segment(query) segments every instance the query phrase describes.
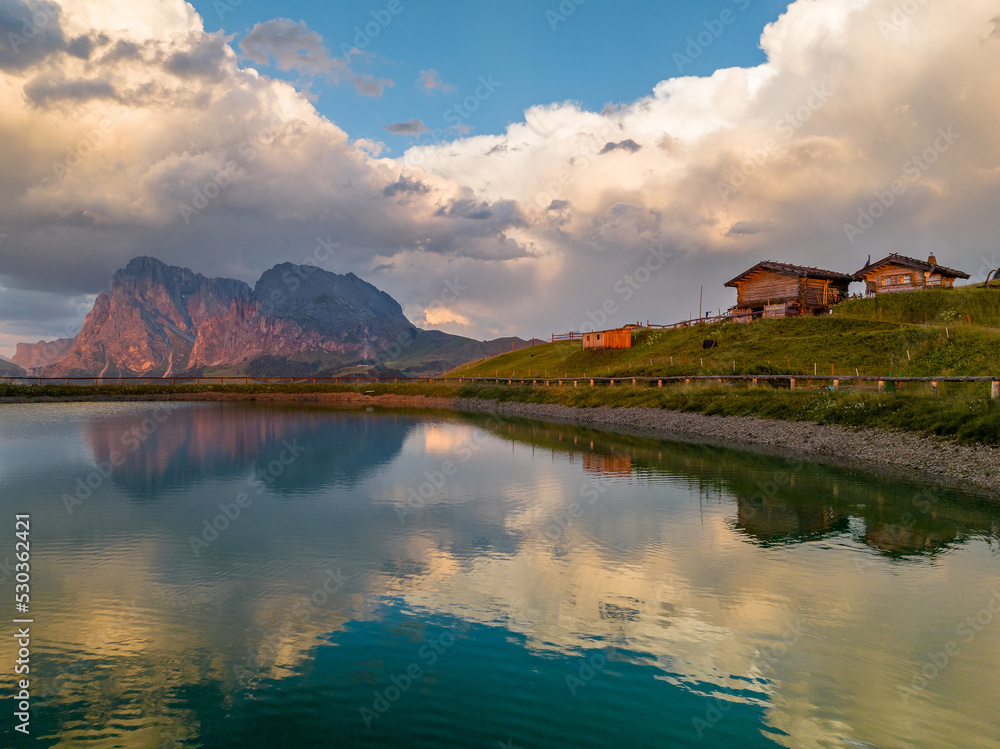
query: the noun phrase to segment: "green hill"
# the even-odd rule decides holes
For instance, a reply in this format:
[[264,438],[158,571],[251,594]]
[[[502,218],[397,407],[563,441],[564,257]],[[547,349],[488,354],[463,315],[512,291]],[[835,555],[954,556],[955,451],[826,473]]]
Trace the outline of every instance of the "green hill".
[[[985,376],[1000,374],[1000,290],[968,288],[945,291],[937,290],[883,296],[876,299],[850,300],[838,306],[830,316],[756,321],[750,324],[719,323],[672,330],[642,330],[634,335],[632,349],[609,351],[584,351],[579,341],[542,344],[455,369],[452,375],[490,377],[674,376],[693,374],[785,374],[816,375]],[[713,348],[705,348],[707,341],[714,341]]]
[[13,376],[22,376],[26,374],[25,370],[19,366],[5,359],[0,359],[0,376],[8,377]]

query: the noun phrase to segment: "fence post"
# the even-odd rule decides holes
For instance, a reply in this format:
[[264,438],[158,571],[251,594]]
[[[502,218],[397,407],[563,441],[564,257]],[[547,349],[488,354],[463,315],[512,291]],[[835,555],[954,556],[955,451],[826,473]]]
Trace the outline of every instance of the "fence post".
[[791,377],[790,382],[790,389],[794,391],[795,387],[796,379]]
[[574,380],[574,387],[578,387],[578,381],[576,380]]
[[590,387],[593,388],[594,386],[594,381],[592,378],[590,381]]
[[835,392],[839,390],[839,380],[835,379],[834,378],[832,388]]
[[1000,382],[994,380],[991,384],[991,398],[995,400],[996,399],[1000,398]]
[[758,385],[758,379],[756,378],[752,378],[752,383],[751,387],[755,389]]
[[635,386],[637,385],[637,380],[635,379],[632,380],[632,385]]
[[877,386],[878,392],[884,392],[885,390],[885,383],[883,380],[879,380]]
[[662,388],[663,386],[663,382],[662,380],[658,380],[658,388]]
[[685,385],[686,387],[690,386],[690,379],[685,379]]

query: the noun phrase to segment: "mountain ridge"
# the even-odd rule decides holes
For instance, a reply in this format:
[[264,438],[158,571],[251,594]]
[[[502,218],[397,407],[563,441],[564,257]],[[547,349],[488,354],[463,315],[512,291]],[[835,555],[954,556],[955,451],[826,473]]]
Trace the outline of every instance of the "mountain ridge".
[[[100,293],[76,338],[19,345],[14,363],[38,376],[174,376],[248,373],[264,367],[290,369],[295,376],[319,375],[386,369],[413,375],[437,375],[467,362],[528,344],[515,337],[483,342],[437,331],[423,331],[407,320],[397,300],[352,273],[340,275],[314,266],[281,262],[264,272],[253,287],[240,280],[208,277],[187,268],[169,265],[151,256],[137,256],[113,274],[111,286]],[[276,377],[289,373],[275,370]]]

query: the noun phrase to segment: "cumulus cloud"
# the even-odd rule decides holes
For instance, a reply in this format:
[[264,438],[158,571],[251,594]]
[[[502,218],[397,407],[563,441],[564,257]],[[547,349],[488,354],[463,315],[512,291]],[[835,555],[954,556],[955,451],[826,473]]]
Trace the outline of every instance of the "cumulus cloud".
[[419,135],[431,132],[429,128],[419,119],[412,119],[407,121],[395,122],[383,127],[387,131],[395,134],[408,135]]
[[446,94],[456,93],[458,89],[453,85],[443,82],[440,78],[437,69],[420,70],[417,86],[430,96],[439,91]]
[[262,65],[268,65],[272,59],[276,67],[284,71],[295,70],[306,76],[325,75],[338,82],[349,81],[361,95],[373,97],[381,96],[386,88],[395,85],[392,81],[352,70],[348,59],[333,57],[318,33],[310,29],[304,21],[295,22],[285,17],[258,24],[240,42],[240,48],[245,58]]
[[[572,102],[539,104],[502,132],[412,147],[398,160],[386,159],[378,141],[353,141],[292,86],[242,66],[226,38],[206,32],[193,8],[180,0],[60,0],[56,23],[33,50],[0,48],[0,155],[6,170],[0,185],[0,273],[8,287],[36,293],[94,294],[105,285],[109,272],[137,254],[148,254],[210,274],[253,280],[278,261],[306,262],[316,257],[317,238],[339,246],[323,267],[371,276],[419,319],[440,295],[445,278],[470,289],[447,308],[475,336],[533,335],[646,319],[668,323],[697,311],[697,287],[704,283],[707,308],[728,307],[735,299],[722,283],[764,258],[852,271],[870,254],[937,255],[941,262],[974,274],[985,264],[995,269],[995,238],[1000,231],[1000,143],[994,133],[1000,114],[1000,47],[995,0],[923,4],[901,24],[893,22],[895,0],[798,0],[760,36],[766,64],[664,80],[643,98],[593,113]],[[289,21],[256,33],[248,54],[305,73],[336,75],[325,46],[305,25]],[[655,265],[650,281],[626,297],[618,281]],[[0,0],[6,29],[35,0]],[[428,130],[419,119],[386,126],[390,132],[418,135]],[[608,300],[619,312],[603,315]]]

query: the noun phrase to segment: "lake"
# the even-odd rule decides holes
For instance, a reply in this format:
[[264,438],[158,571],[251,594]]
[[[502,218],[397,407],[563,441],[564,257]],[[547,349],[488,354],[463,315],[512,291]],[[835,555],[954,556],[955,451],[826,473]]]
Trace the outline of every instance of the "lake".
[[[14,623],[1,639],[4,746],[177,747],[766,747],[1000,747],[1000,507],[921,483],[726,449],[613,435],[570,426],[428,412],[335,410],[318,406],[241,403],[85,403],[0,406],[0,552],[4,619],[30,616],[30,739],[15,731]],[[30,514],[30,611],[17,615],[13,604],[15,516]]]

